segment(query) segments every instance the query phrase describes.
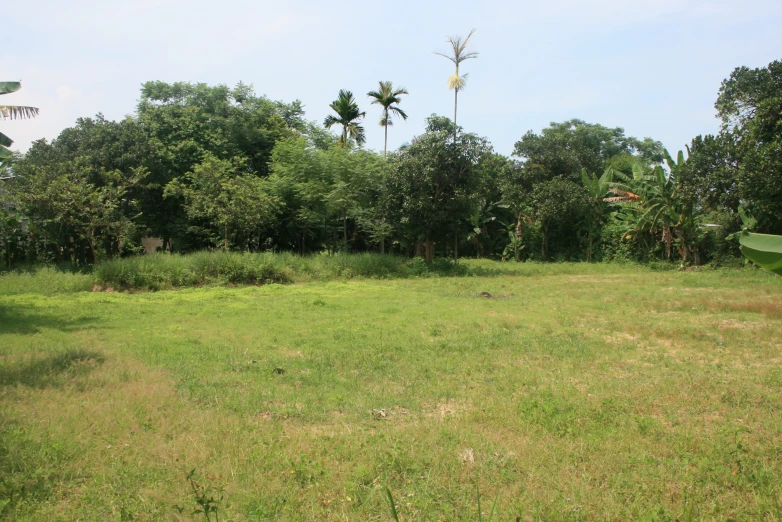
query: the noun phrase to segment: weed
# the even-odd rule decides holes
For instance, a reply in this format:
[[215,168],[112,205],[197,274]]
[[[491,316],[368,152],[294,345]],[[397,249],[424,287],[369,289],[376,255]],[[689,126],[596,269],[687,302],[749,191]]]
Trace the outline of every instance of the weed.
[[[197,507],[191,513],[192,516],[202,515],[207,522],[213,521],[212,516],[214,514],[214,521],[219,522],[219,508],[223,500],[224,492],[222,484],[216,488],[198,482],[195,467],[187,474],[186,479],[190,486]],[[175,507],[180,514],[184,512],[185,508],[178,506]]]

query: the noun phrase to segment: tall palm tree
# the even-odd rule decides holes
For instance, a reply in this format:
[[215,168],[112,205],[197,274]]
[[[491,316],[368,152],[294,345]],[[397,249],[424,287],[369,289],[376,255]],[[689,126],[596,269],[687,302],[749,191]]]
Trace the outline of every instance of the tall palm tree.
[[379,90],[367,92],[367,96],[373,99],[372,104],[380,104],[383,108],[382,116],[380,120],[380,125],[385,127],[384,156],[387,151],[387,138],[388,126],[392,125],[392,114],[396,114],[404,120],[408,118],[405,112],[394,105],[401,103],[400,95],[408,95],[408,91],[403,87],[396,89],[393,88],[392,82],[388,81],[379,81]]
[[336,124],[341,125],[343,130],[338,142],[339,146],[345,147],[349,138],[354,139],[358,145],[362,145],[365,141],[365,132],[363,127],[359,123],[366,113],[360,111],[351,91],[343,90],[339,91],[338,98],[330,104],[330,108],[336,112],[337,117],[330,115],[324,119],[324,127],[329,128]]
[[[3,119],[20,119],[31,118],[37,116],[39,112],[38,108],[23,106],[12,106],[0,105],[0,116]],[[4,160],[8,159],[12,156],[11,151],[6,148],[13,144],[13,140],[0,132],[0,163]],[[12,93],[21,89],[21,82],[0,82],[0,95]]]
[[452,53],[447,54],[434,52],[438,55],[442,56],[452,61],[455,66],[455,72],[448,80],[448,85],[449,89],[454,90],[454,125],[456,123],[458,92],[465,88],[468,74],[460,75],[459,68],[461,63],[466,60],[479,57],[477,52],[466,52],[466,48],[469,41],[476,29],[470,31],[467,37],[463,39],[459,36],[448,37],[447,41],[452,47]]

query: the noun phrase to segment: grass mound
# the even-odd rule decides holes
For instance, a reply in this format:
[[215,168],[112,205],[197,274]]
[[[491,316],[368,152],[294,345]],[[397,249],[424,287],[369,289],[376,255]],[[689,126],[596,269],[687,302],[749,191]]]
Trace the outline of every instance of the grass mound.
[[323,255],[304,257],[288,253],[244,253],[212,251],[181,255],[160,254],[112,260],[98,265],[95,271],[95,282],[100,285],[117,289],[137,289],[154,290],[211,285],[252,285],[320,280],[363,278],[401,278],[432,275],[465,275],[468,268],[443,260],[427,265],[421,260],[369,253],[353,254]]
[[[385,254],[367,253],[301,256],[289,253],[246,253],[215,251],[203,251],[184,255],[156,254],[109,260],[95,266],[92,273],[80,273],[66,267],[28,267],[21,271],[0,275],[0,295],[15,295],[29,293],[49,295],[87,291],[95,289],[136,290],[158,290],[207,286],[234,286],[282,283],[360,279],[397,279],[443,277],[551,276],[573,275],[607,275],[629,270],[653,273],[679,269],[679,265],[659,262],[642,265],[630,263],[579,263],[503,262],[485,259],[461,259],[456,263],[449,259],[437,259],[429,265],[420,258],[409,258]],[[721,269],[728,275],[736,270]],[[758,272],[753,276],[763,278],[764,274]]]

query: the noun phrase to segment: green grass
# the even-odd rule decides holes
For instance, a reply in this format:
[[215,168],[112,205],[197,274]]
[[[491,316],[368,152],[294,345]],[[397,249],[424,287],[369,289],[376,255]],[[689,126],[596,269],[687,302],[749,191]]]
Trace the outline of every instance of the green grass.
[[[85,291],[93,289],[130,291],[147,290],[153,291],[178,288],[215,286],[259,285],[277,283],[363,279],[417,278],[459,276],[533,275],[542,274],[611,273],[616,265],[604,264],[563,263],[554,265],[530,262],[524,263],[499,263],[487,260],[461,260],[458,264],[444,258],[427,265],[421,258],[409,258],[371,253],[301,256],[285,253],[245,253],[214,251],[204,251],[185,255],[158,254],[110,260],[97,265],[91,274],[62,271],[50,267],[32,268],[0,275],[0,295],[27,293],[50,294]],[[668,263],[637,265],[637,270],[673,270],[678,266]]]
[[335,272],[318,257],[289,277],[306,283],[241,287],[209,287],[150,293],[38,292],[0,278],[0,519],[22,520],[194,520],[195,498],[187,475],[195,468],[197,481],[218,503],[219,520],[392,520],[386,487],[391,491],[400,520],[487,520],[495,498],[497,520],[782,520],[782,278],[755,271],[661,271],[618,265],[460,263],[458,278],[435,273],[389,273],[386,280],[354,268],[342,281],[320,281]]

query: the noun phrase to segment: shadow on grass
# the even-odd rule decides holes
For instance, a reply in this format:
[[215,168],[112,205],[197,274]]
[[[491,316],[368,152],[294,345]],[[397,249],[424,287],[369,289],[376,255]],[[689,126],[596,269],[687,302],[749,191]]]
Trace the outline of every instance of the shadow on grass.
[[79,317],[71,319],[67,319],[41,313],[41,311],[28,306],[8,305],[0,303],[0,334],[8,333],[27,334],[31,334],[39,332],[43,328],[55,329],[62,331],[68,331],[77,330],[92,322],[96,319],[92,317]]
[[10,386],[21,385],[34,388],[43,388],[61,385],[65,379],[88,373],[91,369],[105,361],[104,356],[98,352],[81,349],[75,349],[5,366],[0,366],[0,386]]

